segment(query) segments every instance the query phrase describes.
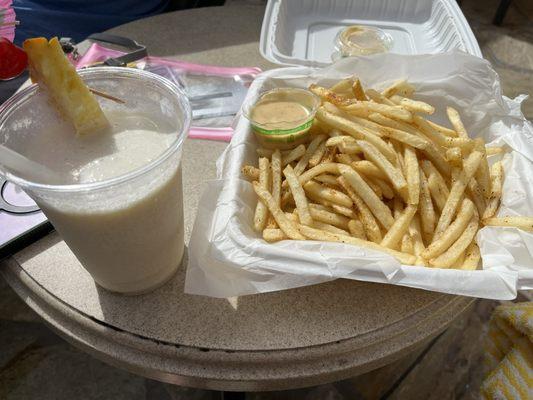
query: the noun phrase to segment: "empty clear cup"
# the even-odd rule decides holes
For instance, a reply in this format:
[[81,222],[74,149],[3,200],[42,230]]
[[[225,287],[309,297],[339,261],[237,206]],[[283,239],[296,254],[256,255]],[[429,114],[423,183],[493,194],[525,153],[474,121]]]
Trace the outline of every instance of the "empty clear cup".
[[[33,169],[36,163],[43,167],[39,174],[28,174],[16,172],[5,165],[0,165],[0,171],[8,180],[21,186],[41,208],[84,267],[99,285],[111,291],[132,294],[147,292],[163,284],[174,274],[181,263],[184,250],[183,203],[181,171],[182,146],[190,125],[191,112],[188,100],[181,90],[167,80],[154,74],[134,69],[103,67],[80,71],[80,75],[89,87],[108,93],[126,101],[124,106],[103,98],[97,98],[111,122],[126,128],[122,133],[101,133],[94,137],[78,137],[69,124],[61,120],[50,104],[46,95],[34,85],[18,93],[0,107],[0,144],[26,158]],[[116,174],[123,169],[128,172]]]

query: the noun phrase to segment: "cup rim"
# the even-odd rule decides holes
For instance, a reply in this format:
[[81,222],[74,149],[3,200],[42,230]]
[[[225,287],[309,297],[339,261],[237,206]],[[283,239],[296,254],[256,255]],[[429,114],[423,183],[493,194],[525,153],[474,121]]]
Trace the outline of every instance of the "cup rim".
[[[2,173],[7,180],[18,185],[22,188],[47,192],[78,192],[98,190],[127,182],[141,176],[160,165],[180,149],[189,130],[192,117],[191,107],[187,97],[183,90],[167,79],[150,72],[128,67],[109,67],[93,67],[77,71],[81,78],[102,73],[108,76],[115,75],[130,78],[144,77],[159,84],[172,93],[178,98],[178,102],[184,109],[184,118],[181,130],[175,139],[164,152],[152,161],[127,173],[112,178],[90,183],[62,184],[46,184],[24,179],[4,169]],[[32,95],[39,89],[35,83],[15,94],[0,106],[0,124],[18,104]]]

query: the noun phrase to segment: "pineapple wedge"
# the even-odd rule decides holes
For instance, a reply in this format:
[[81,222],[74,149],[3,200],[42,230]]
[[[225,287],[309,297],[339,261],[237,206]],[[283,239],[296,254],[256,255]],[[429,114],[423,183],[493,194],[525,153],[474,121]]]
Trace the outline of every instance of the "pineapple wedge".
[[76,132],[81,135],[97,131],[106,128],[109,124],[103,112],[94,96],[89,90],[65,55],[57,38],[53,38],[49,41],[45,38],[33,38],[25,41],[23,47],[28,56],[31,79],[43,87],[51,98],[59,112],[65,119],[73,123]]

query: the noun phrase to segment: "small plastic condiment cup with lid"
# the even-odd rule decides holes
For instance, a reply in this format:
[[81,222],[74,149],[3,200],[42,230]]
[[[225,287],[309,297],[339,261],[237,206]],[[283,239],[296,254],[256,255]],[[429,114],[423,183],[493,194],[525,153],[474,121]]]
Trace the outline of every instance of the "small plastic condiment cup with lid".
[[261,93],[257,96],[246,101],[243,105],[243,114],[250,122],[256,137],[262,147],[272,149],[278,149],[282,150],[291,149],[306,141],[317,110],[320,104],[320,99],[308,90],[296,88],[275,88]]
[[392,46],[393,40],[391,36],[379,28],[356,25],[352,25],[340,30],[335,39],[335,51],[332,56],[333,62],[344,57],[361,56],[388,52]]

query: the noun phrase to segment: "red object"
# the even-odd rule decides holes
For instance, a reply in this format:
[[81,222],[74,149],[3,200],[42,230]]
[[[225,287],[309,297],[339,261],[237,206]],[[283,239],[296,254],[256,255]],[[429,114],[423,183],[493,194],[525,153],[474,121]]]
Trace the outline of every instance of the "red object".
[[27,67],[28,63],[28,59],[26,53],[20,48],[16,46],[6,38],[0,38],[0,80],[6,80],[14,78],[21,74]]

